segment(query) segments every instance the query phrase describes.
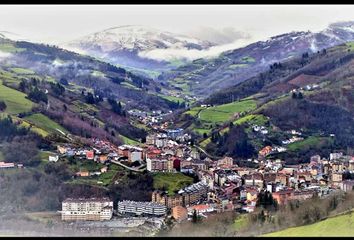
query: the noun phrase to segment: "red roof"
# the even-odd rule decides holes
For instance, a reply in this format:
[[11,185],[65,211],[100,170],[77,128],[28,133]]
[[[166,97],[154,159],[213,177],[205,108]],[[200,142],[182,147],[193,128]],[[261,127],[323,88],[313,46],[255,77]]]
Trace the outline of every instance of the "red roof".
[[194,209],[198,211],[205,210],[209,208],[209,206],[204,204],[199,204],[201,205],[196,205],[191,207],[191,209]]

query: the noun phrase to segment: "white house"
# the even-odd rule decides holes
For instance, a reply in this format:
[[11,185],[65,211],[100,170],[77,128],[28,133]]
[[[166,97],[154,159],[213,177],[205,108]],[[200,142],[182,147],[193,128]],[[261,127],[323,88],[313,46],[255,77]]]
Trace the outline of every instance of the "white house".
[[59,160],[59,156],[57,155],[53,156],[49,156],[49,162],[57,162]]

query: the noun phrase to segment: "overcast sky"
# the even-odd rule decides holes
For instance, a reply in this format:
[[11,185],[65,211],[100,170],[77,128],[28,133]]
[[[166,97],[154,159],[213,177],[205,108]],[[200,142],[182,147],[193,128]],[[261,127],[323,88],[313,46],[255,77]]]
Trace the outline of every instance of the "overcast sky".
[[[330,23],[338,21],[354,20],[354,5],[232,5],[0,5],[0,31],[7,31],[15,33],[28,40],[55,44],[72,40],[79,37],[108,28],[123,25],[144,25],[178,33],[187,33],[204,38],[213,38],[221,43],[226,43],[238,38],[253,40],[260,40],[275,35],[295,30],[312,31],[320,31]],[[217,38],[224,36],[223,41]]]

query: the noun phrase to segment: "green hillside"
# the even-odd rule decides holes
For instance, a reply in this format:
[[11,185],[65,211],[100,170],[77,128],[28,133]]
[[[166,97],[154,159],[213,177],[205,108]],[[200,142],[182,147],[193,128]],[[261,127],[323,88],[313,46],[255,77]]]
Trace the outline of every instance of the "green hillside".
[[0,81],[0,100],[6,101],[5,102],[7,106],[6,111],[6,112],[10,114],[16,114],[24,112],[27,112],[32,111],[31,110],[34,105],[34,103],[27,99],[25,94],[5,86]]
[[304,226],[291,228],[276,232],[261,235],[267,237],[326,237],[333,236],[337,237],[354,236],[354,217],[353,213],[349,213],[351,214],[347,214],[330,218],[316,223]]
[[66,133],[68,132],[61,126],[57,123],[53,121],[46,116],[40,113],[36,113],[26,117],[24,119],[30,123],[50,133],[58,133],[58,129],[59,130],[63,132]]
[[175,191],[177,191],[184,187],[189,185],[193,183],[193,179],[181,173],[157,173],[153,176],[154,184],[154,188],[156,189],[160,189],[164,188],[169,192],[167,193],[173,195]]

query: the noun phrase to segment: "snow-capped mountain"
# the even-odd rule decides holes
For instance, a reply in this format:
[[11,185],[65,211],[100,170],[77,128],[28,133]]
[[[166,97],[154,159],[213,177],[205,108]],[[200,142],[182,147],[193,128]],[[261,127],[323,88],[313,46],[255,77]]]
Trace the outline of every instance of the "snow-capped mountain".
[[300,55],[306,52],[316,52],[326,48],[330,47],[354,40],[354,22],[338,22],[330,25],[325,29],[318,32],[305,31],[297,32],[291,32],[275,36],[263,41],[259,41],[240,48],[224,52],[218,57],[214,59],[206,59],[196,60],[191,63],[180,68],[173,69],[163,74],[158,78],[162,81],[171,80],[183,77],[184,80],[189,82],[190,90],[195,94],[203,96],[216,90],[229,87],[241,82],[269,68],[269,65],[278,62]]
[[160,49],[194,49],[199,50],[206,49],[214,45],[214,44],[194,38],[178,34],[168,32],[144,26],[128,25],[107,29],[103,31],[94,33],[92,34],[62,45],[73,50],[77,49],[93,56],[107,60],[113,63],[135,68],[152,69],[167,69],[172,67],[170,61],[159,61],[146,57],[149,53],[149,51]]

